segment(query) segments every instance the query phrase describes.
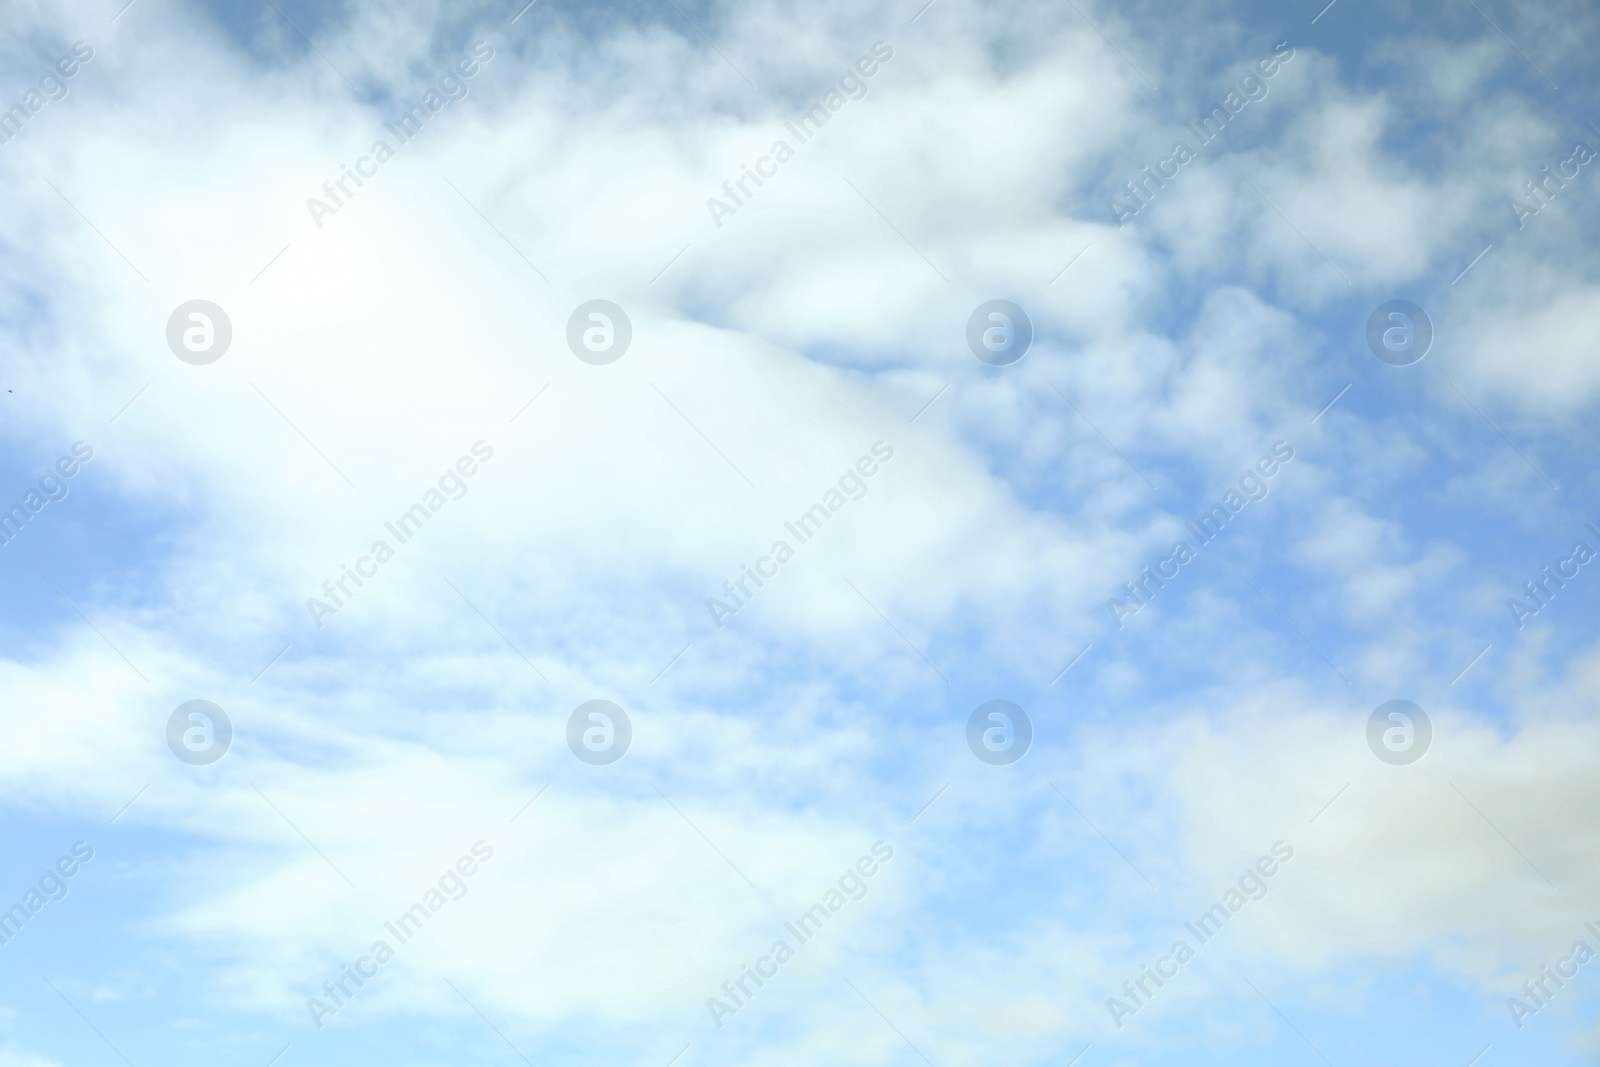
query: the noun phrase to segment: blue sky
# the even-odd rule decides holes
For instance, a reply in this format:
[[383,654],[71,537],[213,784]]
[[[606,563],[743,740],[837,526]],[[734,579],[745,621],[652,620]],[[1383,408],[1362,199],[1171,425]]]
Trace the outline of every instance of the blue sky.
[[[325,1063],[929,1064],[1592,1063],[1600,963],[1533,997],[1522,986],[1600,935],[1593,758],[1600,749],[1594,562],[1521,621],[1507,602],[1600,537],[1593,416],[1600,401],[1600,259],[1593,248],[1600,141],[1592,6],[1552,3],[1016,3],[338,3],[15,3],[0,54],[0,105],[28,115],[0,152],[1,505],[29,516],[0,554],[1,904],[9,907],[80,841],[94,853],[0,950],[0,1066]],[[968,317],[993,299],[1021,306],[1034,334],[1024,359],[994,367],[967,348]],[[1394,367],[1367,346],[1368,317],[1396,299],[1424,308],[1435,338],[1421,361]],[[1228,126],[1120,224],[1110,201],[1219,105]],[[1022,707],[1034,734],[1022,759],[996,766],[967,748],[968,716],[996,698]],[[1373,710],[1401,698],[1425,710],[1433,738],[1413,763],[1386,763],[1366,740]],[[596,365],[568,346],[568,320],[591,299],[623,308],[633,339],[618,360]],[[593,764],[568,743],[570,716],[592,699],[625,708],[632,738],[620,760]],[[182,759],[168,720],[193,699],[223,708],[233,739],[212,763]],[[198,299],[223,309],[233,340],[211,363],[180,358],[167,330]],[[785,931],[881,841],[893,854],[805,945]],[[1293,853],[1203,946],[1187,928],[1276,847]],[[1204,546],[1187,529],[1274,454],[1265,489]],[[707,602],[784,540],[793,554],[719,626]],[[802,545],[786,528],[876,454],[863,488]],[[1196,554],[1135,614],[1123,589],[1183,538]],[[733,1015],[711,1010],[779,938],[797,950]],[[383,938],[395,957],[337,1003],[323,989]],[[725,214],[709,204],[784,140],[793,151]],[[76,444],[94,454],[35,512],[26,496]],[[1197,952],[1162,987],[1123,991],[1182,938]],[[427,895],[476,846],[487,851],[456,900]],[[834,91],[839,106],[804,145],[786,126]],[[434,92],[435,109],[406,144],[385,127]],[[1226,98],[1275,49],[1280,64],[1235,112]],[[420,902],[426,930],[402,945],[385,927]],[[1568,168],[1535,214],[1523,183]],[[420,502],[429,518],[404,544],[388,528]],[[371,566],[335,600],[322,585]]]

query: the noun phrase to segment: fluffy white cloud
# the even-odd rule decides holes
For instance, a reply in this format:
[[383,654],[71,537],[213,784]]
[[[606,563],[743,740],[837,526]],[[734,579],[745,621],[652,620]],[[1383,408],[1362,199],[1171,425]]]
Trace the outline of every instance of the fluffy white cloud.
[[[1230,134],[1124,228],[1104,209],[1107,176],[1132,175],[1173,112],[1081,16],[1036,4],[1008,13],[941,3],[919,18],[885,7],[724,11],[707,28],[727,59],[663,24],[594,28],[545,19],[538,44],[495,14],[465,27],[428,8],[354,12],[318,45],[384,104],[356,103],[319,53],[256,63],[192,12],[141,5],[95,36],[96,59],[0,156],[14,206],[0,221],[5,298],[16,448],[40,457],[81,436],[128,556],[107,568],[47,555],[49,511],[23,532],[79,603],[0,667],[9,755],[0,784],[14,803],[105,819],[150,783],[117,826],[163,836],[170,888],[126,924],[189,951],[219,1005],[303,1029],[312,996],[480,838],[496,855],[333,1025],[457,1016],[447,976],[492,1016],[550,1041],[580,1022],[655,1053],[641,1030],[712,1042],[712,1058],[774,1059],[773,1034],[806,1053],[890,1062],[905,1051],[878,1011],[949,1063],[978,1062],[1004,1042],[1038,1057],[1109,1036],[1103,1002],[1274,840],[1292,841],[1296,860],[1228,937],[1233,951],[1308,981],[1339,981],[1371,958],[1424,960],[1449,980],[1494,994],[1582,925],[1593,728],[1559,701],[1595,689],[1594,654],[1558,683],[1532,641],[1474,697],[1424,682],[1438,748],[1417,768],[1386,768],[1364,749],[1365,707],[1471,653],[1492,588],[1445,530],[1414,531],[1384,503],[1410,492],[1481,493],[1485,459],[1439,490],[1429,462],[1463,438],[1385,421],[1370,380],[1312,429],[1309,418],[1347,381],[1369,294],[1416,286],[1438,295],[1438,364],[1517,406],[1527,428],[1593,403],[1591,257],[1506,285],[1503,270],[1563,245],[1557,219],[1447,293],[1519,159],[1537,160],[1548,128],[1523,98],[1451,66],[1487,62],[1484,42],[1427,43],[1389,89],[1370,89],[1310,44]],[[1103,602],[1280,437],[1299,450],[1273,491],[1124,633],[1109,626]],[[706,1000],[878,838],[898,851],[869,892],[724,1034],[707,1038]],[[704,206],[879,39],[894,57],[719,228]],[[975,763],[960,742],[966,710],[996,687],[1030,693],[1038,749],[1005,773]],[[1198,115],[1254,53],[1215,61],[1096,9],[1096,22],[1166,85],[1199,85]],[[1038,331],[1032,353],[1002,374],[975,363],[962,337],[972,307],[1001,295],[1025,304]],[[614,768],[583,767],[564,749],[567,712],[601,694],[631,709],[636,747]],[[233,715],[236,748],[214,768],[178,765],[161,742],[169,709],[201,695]],[[162,335],[173,307],[201,296],[228,310],[234,347],[206,368],[173,360]],[[566,316],[595,296],[623,304],[635,331],[623,361],[594,368],[565,350]],[[382,126],[481,37],[495,57],[405,146]],[[881,440],[894,454],[807,544],[786,529]],[[705,607],[778,539],[796,553],[721,630]],[[397,551],[318,624],[306,608],[380,540]],[[399,151],[320,219],[306,208],[381,138]],[[1418,100],[1432,101],[1457,167],[1397,144]],[[1268,610],[1236,575],[1258,563],[1285,571],[1295,598]],[[386,527],[433,488],[451,497],[405,545]],[[1190,974],[1155,1015],[1217,1001],[1221,983]],[[1350,690],[1281,623],[1292,617],[1335,649]],[[452,488],[439,480],[481,440],[494,452]],[[1436,413],[1454,392],[1416,390]],[[1068,682],[1049,680],[1091,642]],[[1474,123],[1497,143],[1464,149]]]

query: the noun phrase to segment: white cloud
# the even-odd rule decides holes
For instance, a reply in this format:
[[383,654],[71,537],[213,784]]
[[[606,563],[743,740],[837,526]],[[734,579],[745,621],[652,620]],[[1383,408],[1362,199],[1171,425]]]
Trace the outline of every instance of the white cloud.
[[[336,1025],[459,1013],[443,974],[495,1015],[549,1036],[572,1022],[700,1035],[706,998],[872,840],[891,839],[901,855],[846,924],[810,949],[722,1048],[768,1057],[755,1034],[785,1031],[802,1050],[891,1060],[902,1051],[838,973],[953,1062],[977,1061],[1005,1041],[1039,1054],[1107,1025],[1101,1004],[1172,931],[1164,916],[1199,908],[1280,836],[1297,860],[1234,933],[1235,949],[1320,980],[1379,958],[1416,958],[1489,993],[1567,935],[1586,893],[1589,724],[1559,715],[1536,648],[1520,653],[1504,731],[1468,698],[1429,688],[1438,749],[1414,769],[1378,766],[1363,745],[1364,704],[1460,647],[1474,621],[1428,614],[1466,569],[1466,550],[1389,517],[1375,497],[1431,481],[1430,456],[1460,442],[1372,418],[1371,389],[1305,426],[1344,380],[1351,290],[1445,284],[1530,131],[1452,171],[1394,149],[1403,96],[1364,88],[1310,46],[1276,83],[1247,145],[1206,159],[1122,231],[1092,191],[1168,120],[1141,80],[1077,14],[1028,8],[1029,21],[943,3],[910,28],[899,11],[754,8],[715,29],[731,60],[781,96],[759,96],[696,38],[654,28],[555,37],[583,58],[541,67],[502,37],[468,97],[450,105],[318,228],[303,203],[383,132],[318,58],[248,65],[215,33],[143,4],[110,33],[63,108],[0,153],[18,207],[0,220],[16,335],[17,443],[43,455],[80,436],[96,445],[93,476],[138,523],[125,572],[49,563],[85,609],[1,666],[9,752],[0,779],[14,803],[107,818],[150,781],[118,826],[175,835],[169,882],[140,932],[187,946],[228,1006],[305,1027],[305,1001],[479,837],[497,856]],[[1539,417],[1579,415],[1592,401],[1593,286],[1578,272],[1440,316],[1439,362]],[[1098,605],[1166,539],[1191,498],[1212,498],[1281,433],[1301,450],[1270,503],[1203,559],[1207,576],[1158,600],[1160,650],[1108,631]],[[703,202],[880,37],[896,56],[720,231]],[[895,458],[720,632],[703,607],[879,439]],[[480,438],[495,457],[319,631],[304,607]],[[360,14],[326,49],[353,76],[383,75],[409,101],[438,63],[423,10]],[[1279,618],[1225,584],[1239,560],[1295,563],[1293,616],[1349,628],[1350,696],[1330,671],[1299,678]],[[1001,681],[1037,692],[1038,749],[1008,777],[977,768],[960,746],[958,704]],[[1003,294],[1027,305],[1040,334],[1026,361],[1002,375],[977,366],[961,339],[972,306]],[[636,748],[614,769],[581,767],[563,748],[566,713],[602,693],[635,713]],[[177,765],[160,741],[169,709],[204,694],[233,715],[237,748],[212,769]],[[170,309],[200,295],[228,309],[235,346],[212,367],[177,363],[162,342]],[[629,309],[634,347],[610,368],[581,364],[564,349],[566,315],[593,296]],[[1446,69],[1479,42],[1397,73],[1501,130],[1522,112]],[[1161,903],[1052,788],[1057,781],[1167,894]],[[992,912],[962,904],[1040,878],[1056,879]],[[1188,77],[1186,57],[1129,48],[1142,68]],[[1161,1003],[1194,1011],[1217,991],[1198,978]],[[1090,641],[1100,647],[1059,690],[1049,679]],[[953,790],[913,828],[904,824],[945,781]],[[1593,690],[1592,653],[1567,684]]]

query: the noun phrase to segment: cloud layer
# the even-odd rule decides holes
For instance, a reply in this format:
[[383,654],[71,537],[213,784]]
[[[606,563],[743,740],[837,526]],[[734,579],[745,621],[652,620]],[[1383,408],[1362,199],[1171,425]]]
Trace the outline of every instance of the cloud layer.
[[[1600,520],[1588,456],[1597,385],[1593,165],[1542,189],[1536,215],[1508,206],[1600,133],[1586,59],[1598,29],[1581,4],[1381,15],[1355,1],[1265,20],[1247,7],[899,5],[294,7],[17,5],[3,88],[28,117],[0,152],[8,494],[17,501],[79,440],[95,458],[5,545],[4,762],[15,893],[76,839],[94,842],[96,866],[8,944],[4,1060],[32,1066],[121,1053],[134,1062],[333,1062],[359,1050],[414,1063],[505,1057],[642,1062],[1068,1062],[1355,1060],[1414,1048],[1582,1063],[1593,994],[1576,977],[1519,1029],[1505,1003],[1600,920],[1590,823],[1599,677],[1587,571],[1546,578]],[[1266,891],[1118,1026],[1108,1003],[1280,840],[1295,853]],[[974,760],[963,733],[973,707],[1003,697],[1027,709],[1033,748],[1010,767]],[[1367,317],[1394,298],[1425,306],[1436,338],[1420,363],[1390,367],[1366,348]],[[1372,709],[1400,696],[1427,709],[1434,742],[1420,763],[1389,766],[1366,743]],[[968,351],[968,317],[994,298],[1025,308],[1034,336],[1024,360],[994,368]],[[180,763],[166,739],[173,708],[199,698],[227,709],[234,740],[218,763]],[[627,709],[632,745],[619,763],[589,766],[567,746],[572,709],[599,698]],[[568,317],[596,298],[625,308],[633,338],[621,360],[596,367],[568,349]],[[224,309],[233,341],[207,366],[174,358],[168,318],[192,299]],[[880,840],[895,857],[804,945],[786,928]],[[1180,138],[1199,151],[1120,222],[1113,206]],[[1264,455],[1290,453],[1260,499],[1194,531]],[[766,985],[737,987],[737,1013],[707,1011],[779,939],[797,951]],[[94,55],[36,114],[23,95],[81,40]],[[1236,112],[1228,96],[1273,48],[1292,57]],[[449,900],[403,945],[389,925],[433,889]],[[343,976],[382,939],[395,956],[362,984]],[[439,880],[480,841],[494,853],[471,878]],[[1227,129],[1204,146],[1187,126],[1222,106]],[[1181,540],[1196,551],[1175,575],[1146,576]],[[1533,581],[1541,610],[1520,620],[1506,605]],[[803,538],[793,525],[821,501],[828,520]]]

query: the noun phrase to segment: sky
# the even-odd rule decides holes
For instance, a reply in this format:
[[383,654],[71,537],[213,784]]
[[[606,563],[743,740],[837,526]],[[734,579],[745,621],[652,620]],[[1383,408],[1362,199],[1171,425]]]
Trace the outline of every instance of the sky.
[[1582,1064],[1600,1061],[1600,778],[1600,586],[1600,358],[1598,11],[1581,0],[894,2],[7,0],[0,11],[0,737],[0,1067],[328,1064],[781,1065]]

